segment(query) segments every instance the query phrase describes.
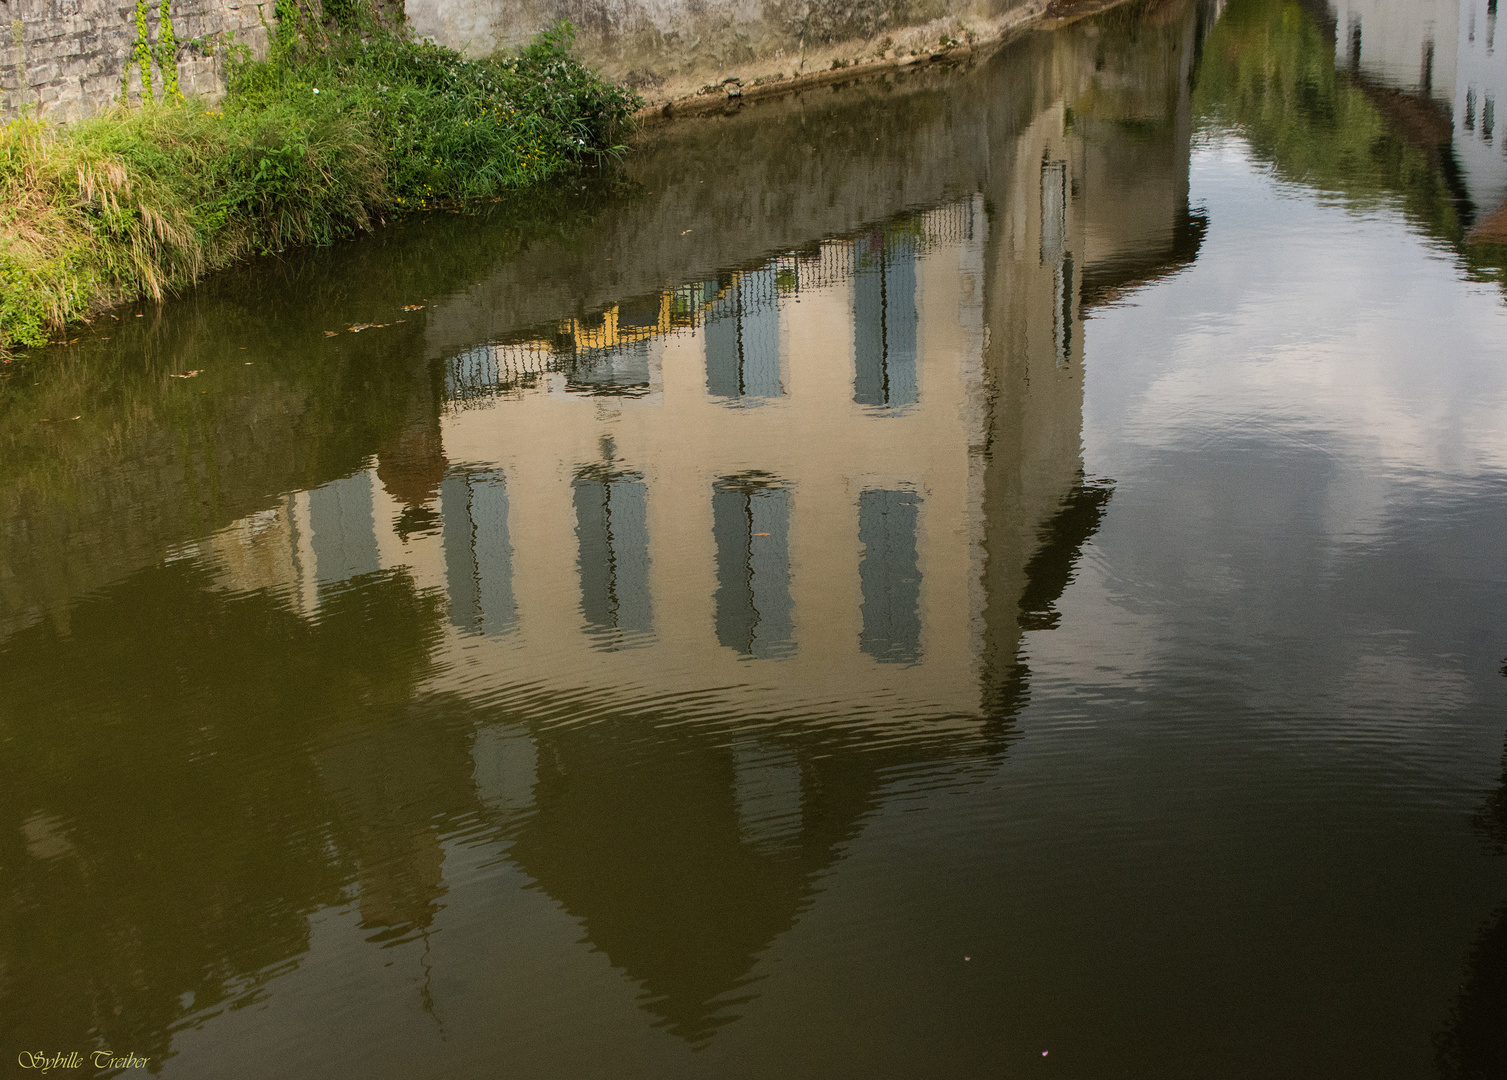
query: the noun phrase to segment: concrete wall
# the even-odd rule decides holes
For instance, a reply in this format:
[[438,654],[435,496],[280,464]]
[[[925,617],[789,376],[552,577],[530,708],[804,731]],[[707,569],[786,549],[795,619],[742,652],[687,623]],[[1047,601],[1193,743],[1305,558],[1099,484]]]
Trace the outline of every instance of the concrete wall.
[[[679,93],[725,71],[791,74],[828,68],[836,57],[853,58],[885,50],[929,52],[947,38],[994,37],[1000,29],[1040,13],[1043,0],[405,0],[405,14],[418,34],[473,56],[516,47],[563,18],[577,26],[579,49],[603,73],[651,93],[666,88]],[[0,119],[15,116],[24,106],[52,119],[70,120],[102,110],[120,98],[123,72],[137,37],[135,5],[124,0],[0,0]],[[184,93],[216,95],[224,90],[224,44],[231,39],[259,51],[266,46],[266,25],[273,19],[273,0],[170,0],[170,13],[180,46],[179,77]],[[160,31],[159,2],[148,0],[148,38],[155,44]],[[134,67],[127,88],[128,99],[139,102],[141,82]],[[161,71],[153,66],[154,87],[161,93]]]
[[747,65],[792,74],[805,62],[805,71],[829,66],[834,50],[854,55],[873,53],[888,36],[890,46],[932,47],[944,33],[961,38],[970,28],[992,37],[999,22],[1044,7],[1034,0],[406,0],[406,14],[417,33],[474,56],[517,46],[562,18],[578,29],[578,44],[585,56],[606,73],[648,91],[688,74],[734,71]]
[[[0,0],[0,17],[6,24],[0,37],[0,118],[10,118],[25,108],[53,120],[70,120],[96,112],[117,101],[122,91],[122,74],[138,35],[135,4],[116,0]],[[170,16],[179,46],[178,66],[180,85],[185,94],[218,94],[223,88],[223,51],[214,47],[233,38],[259,51],[267,44],[263,18],[272,19],[272,0],[265,0],[260,9],[257,0],[170,0]],[[147,18],[149,40],[155,45],[160,29],[160,2],[149,3]],[[140,101],[141,80],[134,66],[126,90],[130,100]],[[161,71],[153,64],[154,89],[161,95]]]

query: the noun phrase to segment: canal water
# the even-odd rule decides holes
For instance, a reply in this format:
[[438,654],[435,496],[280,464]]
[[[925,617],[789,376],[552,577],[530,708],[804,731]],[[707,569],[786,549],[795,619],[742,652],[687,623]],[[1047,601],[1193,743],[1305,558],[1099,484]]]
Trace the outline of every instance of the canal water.
[[254,261],[166,305],[119,310],[10,370],[0,387],[0,1015],[7,1076],[32,1052],[135,1054],[163,1077],[1500,1077],[1507,1073],[1507,623],[1507,303],[1499,232],[1507,162],[1494,114],[1507,54],[1486,4],[1160,0],[1024,37],[997,51],[648,130],[620,170],[526,199],[413,218],[336,250]]

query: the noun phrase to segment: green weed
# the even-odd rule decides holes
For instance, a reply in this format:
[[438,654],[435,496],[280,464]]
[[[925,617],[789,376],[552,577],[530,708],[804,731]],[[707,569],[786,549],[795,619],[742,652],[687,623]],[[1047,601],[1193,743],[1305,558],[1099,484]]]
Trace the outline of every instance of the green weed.
[[70,320],[140,295],[158,298],[248,254],[330,243],[392,215],[445,200],[478,198],[527,187],[619,154],[638,98],[592,73],[572,52],[572,30],[562,23],[517,54],[472,60],[365,16],[323,27],[288,2],[266,61],[233,56],[229,92],[221,104],[149,100],[62,129],[26,116],[0,129],[0,350],[43,343]]

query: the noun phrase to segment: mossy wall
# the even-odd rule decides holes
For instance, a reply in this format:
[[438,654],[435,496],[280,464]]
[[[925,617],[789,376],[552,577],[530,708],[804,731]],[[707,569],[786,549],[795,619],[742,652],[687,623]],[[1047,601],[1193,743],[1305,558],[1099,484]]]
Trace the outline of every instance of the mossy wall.
[[[0,11],[0,120],[12,118],[24,107],[52,120],[69,120],[94,113],[114,102],[122,93],[122,77],[139,38],[136,0],[3,0]],[[265,23],[273,19],[273,0],[169,0],[169,18],[176,43],[176,65],[180,87],[185,94],[214,94],[223,89],[223,44],[244,43],[259,55],[266,45]],[[149,45],[155,53],[162,33],[161,0],[151,0],[143,6]],[[130,100],[139,100],[142,84],[138,69],[133,67],[125,91]],[[153,63],[152,84],[160,96],[164,84],[159,64]]]

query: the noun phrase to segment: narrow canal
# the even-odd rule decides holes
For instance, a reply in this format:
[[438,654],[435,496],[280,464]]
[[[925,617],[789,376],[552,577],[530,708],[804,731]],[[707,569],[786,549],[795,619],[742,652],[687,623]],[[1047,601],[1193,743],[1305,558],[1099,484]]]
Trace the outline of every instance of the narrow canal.
[[411,219],[340,249],[255,261],[170,304],[121,310],[14,368],[0,387],[0,998],[4,1052],[129,1051],[169,1078],[1500,1077],[1507,1074],[1507,622],[1507,299],[1502,271],[1507,132],[1493,131],[1507,54],[1483,0],[1420,16],[1410,3],[1156,0],[1024,38],[994,53],[653,128],[617,173],[527,200]]

